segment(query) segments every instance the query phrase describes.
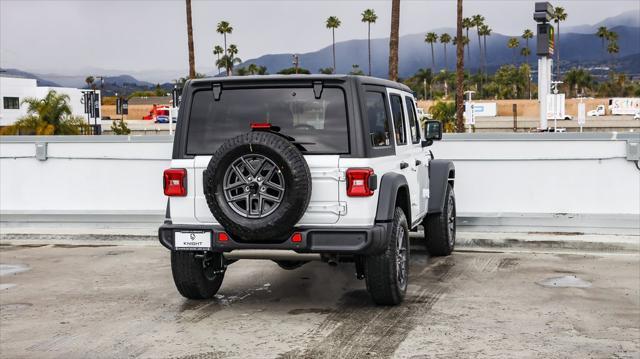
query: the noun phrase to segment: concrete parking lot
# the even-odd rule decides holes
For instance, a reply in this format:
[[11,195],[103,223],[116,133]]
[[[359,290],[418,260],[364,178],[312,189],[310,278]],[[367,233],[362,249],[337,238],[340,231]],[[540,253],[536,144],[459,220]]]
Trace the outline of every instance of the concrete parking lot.
[[356,279],[351,265],[330,266],[316,261],[294,271],[284,271],[270,261],[240,261],[230,266],[219,295],[212,301],[190,301],[179,296],[172,283],[168,252],[155,242],[69,241],[18,241],[2,241],[0,248],[0,352],[4,358],[83,358],[87,357],[194,358],[347,358],[552,357],[609,357],[640,358],[640,255],[572,252],[459,251],[446,258],[429,258],[417,242],[413,242],[410,285],[406,301],[398,307],[376,307],[371,303],[363,282]]

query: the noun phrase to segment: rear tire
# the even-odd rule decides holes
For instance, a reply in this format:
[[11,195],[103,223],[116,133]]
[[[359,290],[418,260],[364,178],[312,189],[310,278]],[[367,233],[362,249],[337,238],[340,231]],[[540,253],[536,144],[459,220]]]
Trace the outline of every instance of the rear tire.
[[215,268],[211,261],[220,260],[221,254],[214,254],[210,261],[206,261],[201,258],[196,258],[194,252],[185,252],[171,251],[171,265],[174,282],[179,293],[184,297],[190,299],[210,299],[217,293],[222,283],[224,276],[224,272],[220,274],[213,274]]
[[379,305],[396,305],[402,302],[406,293],[409,273],[409,230],[407,221],[402,208],[396,207],[392,224],[391,233],[387,241],[387,245],[385,251],[378,255],[366,257],[365,272],[367,289],[372,297],[373,301]]
[[447,184],[444,207],[440,213],[428,215],[423,222],[426,245],[429,254],[433,256],[449,256],[453,250],[455,245],[456,229],[456,210],[454,190],[451,184]]

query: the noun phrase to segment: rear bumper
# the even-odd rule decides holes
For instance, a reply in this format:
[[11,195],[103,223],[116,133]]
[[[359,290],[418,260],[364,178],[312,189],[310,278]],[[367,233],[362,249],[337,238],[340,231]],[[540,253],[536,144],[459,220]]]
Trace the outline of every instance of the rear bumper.
[[225,241],[220,241],[217,234],[225,230],[219,226],[193,225],[164,224],[159,229],[159,242],[169,250],[175,250],[174,243],[174,233],[178,231],[205,231],[211,233],[211,251],[218,252],[228,252],[239,249],[290,250],[300,253],[318,253],[355,254],[377,254],[383,251],[386,246],[386,241],[391,223],[377,223],[370,227],[347,228],[337,227],[315,228],[296,228],[295,233],[300,233],[302,239],[298,242],[294,242],[290,239],[279,243],[257,243],[237,242],[230,237]]

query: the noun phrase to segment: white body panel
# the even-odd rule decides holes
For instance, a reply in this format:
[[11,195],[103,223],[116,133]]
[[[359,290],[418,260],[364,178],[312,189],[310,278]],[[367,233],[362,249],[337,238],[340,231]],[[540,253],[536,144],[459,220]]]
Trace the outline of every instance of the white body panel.
[[[307,211],[298,224],[303,225],[323,225],[336,223],[340,217],[340,214],[345,212],[347,204],[339,202],[338,189],[340,182],[344,185],[344,171],[339,171],[339,155],[307,155],[305,157],[312,176],[312,192],[310,202]],[[190,199],[195,203],[194,211],[197,222],[208,224],[217,224],[206,202],[203,189],[203,174],[212,156],[196,156],[193,162],[193,169],[194,175],[193,188],[194,198]]]

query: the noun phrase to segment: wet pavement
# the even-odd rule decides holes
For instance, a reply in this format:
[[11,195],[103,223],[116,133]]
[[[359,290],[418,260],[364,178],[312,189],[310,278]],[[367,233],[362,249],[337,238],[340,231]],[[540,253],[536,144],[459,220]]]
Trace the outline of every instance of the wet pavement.
[[271,261],[243,260],[230,266],[219,294],[213,301],[191,301],[180,297],[173,285],[167,251],[154,242],[78,242],[54,245],[5,241],[0,247],[0,356],[8,358],[103,358],[126,357],[155,358],[330,358],[569,357],[640,357],[640,254],[619,254],[464,251],[445,258],[429,258],[416,242],[412,247],[410,286],[405,303],[396,307],[377,307],[370,300],[363,281],[356,280],[352,264],[342,264],[335,268],[316,261],[293,271],[284,271]]

